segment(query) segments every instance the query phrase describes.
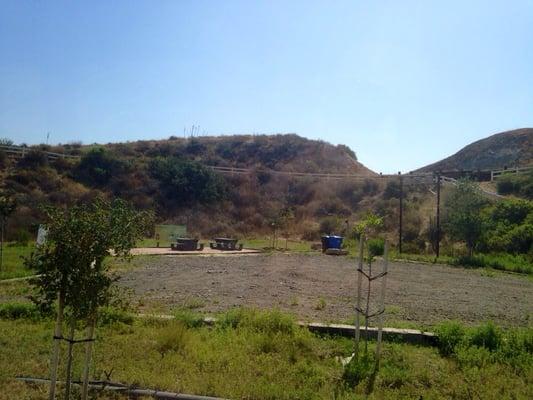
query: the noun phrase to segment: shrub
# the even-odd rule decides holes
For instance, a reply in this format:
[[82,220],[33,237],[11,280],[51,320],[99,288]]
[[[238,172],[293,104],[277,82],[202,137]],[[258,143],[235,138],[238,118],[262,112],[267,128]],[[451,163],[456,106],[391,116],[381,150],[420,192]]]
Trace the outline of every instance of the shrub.
[[450,321],[437,326],[435,332],[437,335],[437,340],[439,351],[443,356],[449,356],[455,353],[457,347],[461,344],[465,337],[465,330],[463,326],[459,323],[454,321]]
[[370,377],[374,369],[375,362],[371,354],[365,354],[357,359],[354,358],[346,365],[343,372],[342,379],[345,385],[351,388],[355,388],[360,382]]
[[381,256],[384,254],[384,247],[385,243],[384,239],[380,238],[374,238],[367,241],[368,248],[368,252],[370,257]]
[[469,339],[470,344],[473,345],[486,348],[491,351],[494,351],[499,348],[501,341],[501,331],[491,322],[487,323],[473,330]]
[[0,305],[0,318],[5,319],[9,319],[13,320],[18,319],[29,319],[34,320],[41,319],[42,315],[36,305],[32,303],[4,303]]

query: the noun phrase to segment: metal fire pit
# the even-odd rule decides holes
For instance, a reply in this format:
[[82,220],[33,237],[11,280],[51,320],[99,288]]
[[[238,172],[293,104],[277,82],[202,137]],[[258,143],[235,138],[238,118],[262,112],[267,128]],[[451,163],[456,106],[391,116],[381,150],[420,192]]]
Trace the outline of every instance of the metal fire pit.
[[237,246],[238,239],[226,238],[213,238],[214,242],[210,242],[210,245],[211,249],[224,250],[229,251],[227,250],[233,251],[238,250],[236,251],[241,251],[243,248],[243,244],[240,244]]
[[204,247],[203,243],[199,245],[198,244],[199,239],[193,238],[177,238],[176,243],[172,243],[171,245],[171,249],[177,251],[202,251]]

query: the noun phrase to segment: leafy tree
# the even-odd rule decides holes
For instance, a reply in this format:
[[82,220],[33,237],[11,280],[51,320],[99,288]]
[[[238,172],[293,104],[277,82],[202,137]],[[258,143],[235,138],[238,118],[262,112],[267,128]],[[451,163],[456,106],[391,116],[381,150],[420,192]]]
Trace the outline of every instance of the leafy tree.
[[533,199],[533,171],[531,171],[526,174],[510,174],[501,176],[497,181],[497,190],[499,194],[506,195],[510,195],[510,194],[523,197],[529,199]]
[[[113,253],[118,256],[127,257],[136,240],[142,237],[151,221],[151,214],[144,212],[136,212],[120,199],[110,203],[99,198],[90,204],[72,207],[67,210],[50,207],[45,208],[47,234],[46,241],[25,262],[26,266],[37,270],[38,276],[33,283],[36,289],[34,300],[42,309],[52,310],[57,300],[57,313],[51,369],[51,378],[50,399],[54,399],[58,362],[59,340],[63,338],[62,333],[63,321],[65,317],[71,330],[67,339],[72,341],[78,321],[84,321],[89,339],[92,341],[99,307],[107,304],[110,298],[110,288],[113,281],[103,260]],[[88,374],[91,352],[91,341],[87,341],[86,364],[84,372],[84,398],[86,398]],[[71,356],[67,364],[67,383],[70,379]],[[69,355],[71,355],[72,342],[69,342]],[[68,398],[69,384],[66,390]]]
[[153,177],[159,181],[161,190],[165,195],[168,200],[172,200],[184,205],[191,205],[196,203],[207,204],[213,203],[226,197],[226,188],[223,179],[214,172],[197,162],[174,158],[157,158],[150,163],[150,172]]
[[468,180],[460,180],[449,196],[446,200],[445,205],[446,213],[444,225],[448,234],[452,239],[465,242],[471,256],[478,245],[482,236],[486,226],[486,222],[482,214],[482,210],[488,203],[476,184]]

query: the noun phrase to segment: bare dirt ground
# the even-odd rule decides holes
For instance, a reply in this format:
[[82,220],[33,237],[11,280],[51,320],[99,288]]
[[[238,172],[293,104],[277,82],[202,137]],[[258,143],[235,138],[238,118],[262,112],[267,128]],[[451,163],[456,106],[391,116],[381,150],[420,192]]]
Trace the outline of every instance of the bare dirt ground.
[[[346,258],[322,255],[288,254],[265,255],[261,254],[220,257],[168,256],[144,258],[141,266],[123,272],[119,284],[131,288],[147,309],[158,304],[165,312],[174,307],[186,306],[208,313],[223,311],[235,306],[253,306],[261,308],[277,307],[308,320],[344,322],[353,321],[353,313],[356,282],[355,261]],[[479,323],[490,320],[502,325],[531,325],[533,317],[533,280],[527,277],[501,273],[487,273],[480,270],[470,270],[445,266],[390,262],[387,286],[385,324],[419,327],[429,326],[447,319],[456,319],[468,323]]]

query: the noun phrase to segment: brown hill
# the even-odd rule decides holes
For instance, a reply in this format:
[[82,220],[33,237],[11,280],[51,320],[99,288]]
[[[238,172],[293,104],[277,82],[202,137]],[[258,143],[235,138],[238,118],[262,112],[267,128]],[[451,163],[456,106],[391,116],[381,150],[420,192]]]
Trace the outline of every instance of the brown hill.
[[524,128],[498,133],[477,141],[468,145],[453,155],[442,160],[424,167],[417,170],[419,172],[466,170],[485,170],[528,165],[533,164],[533,128]]

